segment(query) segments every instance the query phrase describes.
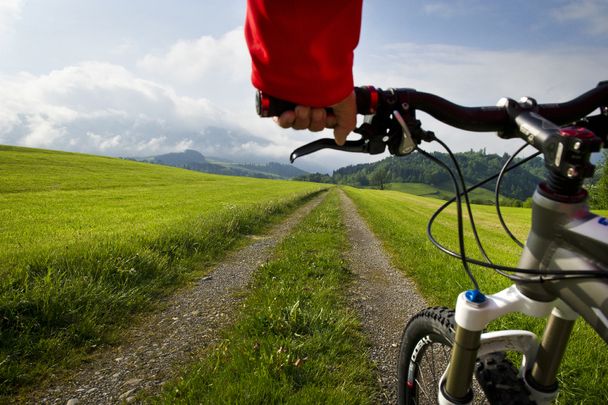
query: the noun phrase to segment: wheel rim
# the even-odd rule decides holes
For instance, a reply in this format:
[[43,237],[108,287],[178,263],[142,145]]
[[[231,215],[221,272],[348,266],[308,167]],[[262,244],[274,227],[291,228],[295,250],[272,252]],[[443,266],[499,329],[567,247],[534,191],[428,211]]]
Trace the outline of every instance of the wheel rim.
[[[409,365],[407,382],[406,383],[406,396],[408,404],[438,404],[438,396],[439,384],[443,374],[447,368],[451,357],[451,347],[452,346],[432,335],[428,335],[421,339],[417,344],[412,354],[412,360]],[[483,392],[476,379],[474,377],[472,389],[475,394],[473,404],[477,405],[488,404]]]
[[451,347],[441,342],[433,341],[429,335],[419,341],[412,354],[412,360],[409,367],[406,388],[408,403],[417,404],[422,404],[437,403],[439,383],[443,373],[449,363],[451,350]]

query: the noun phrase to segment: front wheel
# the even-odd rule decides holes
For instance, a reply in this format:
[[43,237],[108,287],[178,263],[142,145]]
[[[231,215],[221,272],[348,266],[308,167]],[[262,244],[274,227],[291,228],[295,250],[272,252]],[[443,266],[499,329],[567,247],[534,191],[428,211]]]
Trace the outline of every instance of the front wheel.
[[[403,333],[398,366],[398,404],[437,404],[439,384],[441,378],[449,363],[455,334],[454,312],[450,308],[436,307],[421,311],[410,320]],[[533,404],[522,380],[517,377],[517,370],[503,353],[493,353],[477,360],[476,377],[473,382],[474,404]]]

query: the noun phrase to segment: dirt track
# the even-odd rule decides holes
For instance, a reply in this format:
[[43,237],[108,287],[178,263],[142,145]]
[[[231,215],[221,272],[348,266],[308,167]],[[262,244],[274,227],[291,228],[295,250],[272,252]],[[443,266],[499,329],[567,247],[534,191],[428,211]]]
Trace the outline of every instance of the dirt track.
[[351,299],[358,312],[371,343],[370,356],[377,366],[381,395],[378,399],[378,403],[396,403],[396,371],[401,334],[409,318],[427,306],[411,281],[406,278],[390,264],[390,260],[381,243],[357,212],[353,202],[342,192],[341,198],[350,244],[350,250],[346,255],[351,270],[355,275]]

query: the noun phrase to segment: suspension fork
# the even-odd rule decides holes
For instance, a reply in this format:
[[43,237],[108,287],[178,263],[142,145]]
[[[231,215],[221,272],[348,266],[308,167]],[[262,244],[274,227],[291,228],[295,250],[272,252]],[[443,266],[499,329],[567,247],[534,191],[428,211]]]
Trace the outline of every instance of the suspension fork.
[[457,325],[447,377],[444,384],[440,385],[441,394],[452,402],[467,404],[471,402],[473,398],[473,393],[471,389],[473,374],[478,351],[480,346],[480,340],[482,331],[473,331]]
[[556,308],[551,313],[544,331],[542,340],[540,344],[532,367],[525,371],[525,382],[531,389],[540,393],[551,393],[556,391],[558,387],[557,380],[557,375],[559,367],[564,356],[570,335],[573,329],[577,314],[571,311],[560,310]]
[[[482,333],[488,323],[508,313],[518,312],[537,317],[546,317],[555,308],[556,302],[541,302],[530,299],[520,292],[516,285],[512,286],[496,294],[485,296],[479,292],[469,291],[460,294],[457,300],[455,319],[457,325],[450,363],[447,371],[444,375],[440,384],[440,403],[457,404],[469,404],[473,398],[471,386],[475,364],[481,344],[483,344]],[[564,326],[560,319],[569,318],[555,310],[551,319],[555,318],[547,327],[545,336],[549,336],[544,350],[547,355],[545,360],[541,360],[533,363],[538,365],[536,374],[542,376],[549,375],[551,369],[557,370],[560,361],[555,364],[551,362],[552,350],[561,350],[562,355],[569,333],[560,332],[556,334],[556,330]],[[527,364],[536,353],[527,350],[525,354]],[[547,397],[556,395],[556,391],[547,389]],[[539,390],[531,384],[532,390]]]

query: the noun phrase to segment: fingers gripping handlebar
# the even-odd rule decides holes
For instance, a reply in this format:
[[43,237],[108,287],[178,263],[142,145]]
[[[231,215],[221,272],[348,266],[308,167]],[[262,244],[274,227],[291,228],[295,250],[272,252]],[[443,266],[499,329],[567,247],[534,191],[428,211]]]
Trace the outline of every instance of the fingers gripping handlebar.
[[[419,121],[415,120],[413,109],[410,115],[403,113],[404,118],[401,122],[395,119],[394,114],[404,110],[404,106],[399,106],[397,94],[394,90],[382,90],[369,86],[355,88],[357,108],[357,113],[368,117],[365,123],[353,131],[361,136],[360,140],[348,141],[342,146],[337,145],[333,139],[319,139],[296,149],[290,156],[291,163],[297,158],[324,149],[331,149],[350,152],[373,154],[383,153],[387,147],[392,155],[404,155],[410,153],[421,139],[429,140],[433,138],[432,132],[422,131]],[[258,91],[256,102],[258,114],[263,117],[277,116],[288,110],[293,110],[297,104],[292,102],[281,100]],[[412,91],[409,89],[402,89],[398,91]],[[330,114],[331,109],[327,109]]]
[[[357,141],[349,141],[343,146],[339,146],[331,139],[318,140],[297,149],[291,156],[292,161],[297,157],[326,148],[351,152],[358,152],[374,154],[382,153],[387,146],[392,154],[400,155],[409,153],[412,148],[403,148],[404,143],[417,144],[424,140],[434,140],[434,134],[423,130],[415,116],[416,110],[424,111],[439,120],[451,126],[465,130],[479,132],[497,131],[502,138],[520,137],[543,152],[544,138],[549,138],[554,134],[548,134],[543,127],[548,123],[552,124],[550,132],[554,133],[555,127],[571,123],[584,118],[599,107],[602,113],[586,120],[584,126],[590,129],[606,143],[606,134],[608,126],[608,81],[598,83],[597,87],[568,102],[556,104],[538,104],[531,98],[522,99],[519,103],[508,99],[497,106],[479,107],[466,107],[455,104],[436,95],[405,88],[382,90],[369,86],[355,88],[357,103],[357,113],[374,116],[354,131],[363,137]],[[257,112],[262,117],[278,116],[283,112],[295,108],[295,104],[258,92],[257,97]],[[398,116],[402,116],[405,125],[398,123]],[[522,131],[522,125],[525,121],[526,130]]]
[[[297,104],[293,102],[280,99],[257,90],[256,97],[256,108],[257,112],[260,117],[267,117],[280,116],[284,111],[294,110]],[[378,91],[369,85],[364,87],[356,87],[355,91],[357,107],[357,113],[363,115],[375,114],[378,103]],[[325,108],[330,112],[331,112],[331,108]]]

